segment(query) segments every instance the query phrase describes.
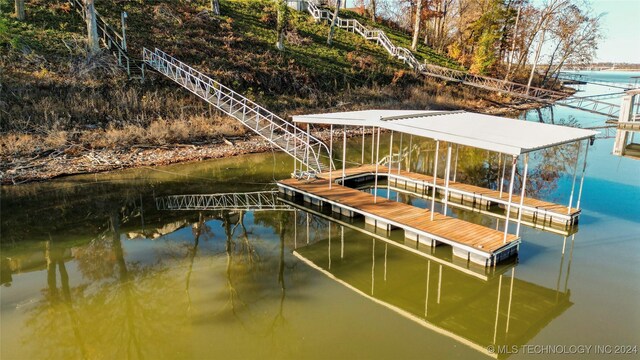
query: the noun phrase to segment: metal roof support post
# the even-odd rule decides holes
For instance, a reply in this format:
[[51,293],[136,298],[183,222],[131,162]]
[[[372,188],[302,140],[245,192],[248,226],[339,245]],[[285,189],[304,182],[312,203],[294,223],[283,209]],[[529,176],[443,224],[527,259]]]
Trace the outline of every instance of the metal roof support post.
[[457,173],[458,157],[459,144],[456,144],[455,162],[454,169],[453,181],[455,182],[457,177]]
[[400,174],[401,163],[403,152],[402,144],[403,140],[403,133],[400,133],[400,141],[399,150],[398,165],[397,174]]
[[294,170],[293,174],[295,178],[297,171],[297,131],[297,127],[294,127]]
[[407,171],[411,171],[410,163],[413,151],[412,148],[412,139],[413,135],[411,133],[410,135],[409,150],[407,166]]
[[580,209],[581,197],[583,188],[584,178],[586,170],[587,160],[588,150],[590,145],[589,140],[587,140],[584,158],[581,176],[581,178],[578,195],[577,202],[576,206],[578,210]]
[[387,179],[388,183],[387,188],[387,198],[390,199],[390,185],[389,181],[391,172],[392,162],[392,152],[393,138],[394,132],[392,129],[391,133],[389,149],[389,156],[388,171],[388,175]]
[[342,169],[342,186],[345,186],[346,170],[346,125],[343,125],[343,146]]
[[436,146],[434,159],[433,180],[432,191],[431,212],[431,221],[435,220],[434,219],[435,206],[436,196],[436,190],[437,172],[438,160],[439,144],[439,140],[436,139]]
[[[376,139],[375,132],[375,126],[372,126],[372,135],[371,152],[371,159],[372,163],[374,162],[375,150],[374,152],[375,142],[375,137]],[[377,164],[377,159],[376,162]]]
[[527,176],[528,170],[528,154],[527,152],[524,156],[524,165],[523,178],[521,187],[521,191],[518,215],[516,232],[516,236],[519,236],[519,232],[520,232],[523,204],[526,193],[525,191],[526,187]]
[[377,197],[378,179],[379,159],[379,151],[380,131],[380,127],[378,127],[377,134],[377,140],[375,164],[375,168],[374,189],[374,203],[377,203]]
[[[329,151],[329,155],[330,163],[332,159],[333,141],[333,124],[331,124],[330,127],[330,138]],[[332,180],[332,166],[329,166],[329,187],[331,190],[333,181]]]
[[364,159],[365,141],[365,126],[363,126],[362,129],[362,141],[361,158],[361,164],[364,165]]
[[[502,173],[499,188],[499,197],[502,198],[503,189],[505,173],[506,171],[506,160],[505,158],[502,164]],[[503,158],[502,153],[499,153],[499,164],[502,159]]]
[[310,125],[311,124],[307,123],[307,134],[306,153],[306,158],[307,172],[309,172],[309,160],[310,152],[309,154],[310,140]]
[[514,155],[512,161],[511,176],[510,180],[509,189],[508,202],[506,212],[506,216],[504,232],[503,243],[506,243],[506,237],[507,239],[509,221],[512,201],[513,191],[514,180],[518,156]]
[[448,143],[447,154],[446,170],[445,185],[445,193],[444,202],[443,215],[447,216],[448,203],[450,175],[452,148],[452,147],[451,143]]
[[580,155],[581,145],[580,141],[578,144],[578,149],[575,162],[574,164],[573,175],[572,185],[570,195],[569,203],[567,209],[567,214],[570,214],[573,201],[575,187],[577,176],[577,171]]

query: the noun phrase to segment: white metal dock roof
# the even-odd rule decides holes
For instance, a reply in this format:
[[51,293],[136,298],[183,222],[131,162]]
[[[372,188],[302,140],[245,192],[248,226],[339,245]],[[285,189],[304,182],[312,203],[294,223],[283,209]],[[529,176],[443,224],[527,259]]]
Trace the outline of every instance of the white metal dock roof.
[[591,130],[519,120],[496,116],[460,111],[398,110],[367,110],[361,111],[330,113],[293,116],[293,121],[297,123],[330,124],[337,125],[377,127],[404,133],[507,154],[517,155],[562,144],[590,138],[595,136],[597,132]]

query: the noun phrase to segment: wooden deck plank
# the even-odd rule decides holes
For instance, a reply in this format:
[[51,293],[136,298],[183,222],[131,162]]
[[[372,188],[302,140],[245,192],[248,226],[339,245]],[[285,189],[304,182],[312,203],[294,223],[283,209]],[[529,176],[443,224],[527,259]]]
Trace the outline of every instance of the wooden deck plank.
[[[477,224],[439,214],[434,214],[434,221],[430,221],[431,213],[428,209],[424,209],[380,197],[379,196],[374,204],[374,195],[335,184],[329,189],[329,180],[319,179],[308,181],[302,181],[294,179],[287,179],[279,183],[319,197],[335,202],[400,225],[411,231],[418,230],[446,239],[452,242],[469,246],[490,254],[504,246],[503,239],[503,232],[494,230]],[[514,235],[508,233],[506,244],[510,243],[519,239]]]
[[[499,190],[495,190],[473,185],[450,181],[449,185],[452,191],[462,191],[476,195],[480,195],[488,201],[495,199],[503,201],[508,201],[508,192],[504,191],[500,194]],[[580,210],[572,207],[568,212],[566,206],[562,205],[529,197],[525,197],[522,204],[527,207],[543,210],[550,213],[554,213],[564,217],[568,216],[572,217],[578,214]],[[433,176],[411,172],[404,170],[397,171],[392,170],[392,174],[396,176],[400,176],[409,180],[424,182],[429,188],[433,183]],[[369,173],[374,174],[376,169],[376,165],[367,165],[346,169],[345,174],[350,176]],[[512,194],[512,207],[519,208],[520,196],[516,194]],[[378,174],[383,175],[389,174],[387,166],[378,166]],[[334,171],[331,178],[335,179],[342,177],[342,171]],[[444,186],[445,180],[437,177],[436,184],[440,186]],[[328,173],[321,173],[319,177],[328,179]],[[401,183],[402,179],[397,181]]]

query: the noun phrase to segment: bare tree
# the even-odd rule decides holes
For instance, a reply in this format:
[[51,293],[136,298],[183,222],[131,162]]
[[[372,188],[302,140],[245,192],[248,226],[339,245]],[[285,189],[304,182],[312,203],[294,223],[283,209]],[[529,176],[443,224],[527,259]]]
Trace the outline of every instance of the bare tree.
[[376,20],[376,13],[377,7],[376,0],[370,0],[370,9],[369,9],[371,17],[371,19],[374,23]]
[[335,25],[337,21],[338,17],[339,10],[341,5],[341,0],[336,0],[336,3],[334,15],[331,23],[329,32],[327,40],[327,45],[332,45],[332,41],[335,29]]
[[276,48],[281,51],[285,50],[284,49],[284,40],[285,30],[287,26],[288,20],[288,8],[286,0],[275,0],[277,8],[277,21],[276,25],[277,37]]
[[415,52],[417,48],[418,39],[420,31],[422,14],[422,5],[423,1],[422,0],[418,0],[417,3],[416,7],[415,20],[414,30],[411,48]]
[[94,4],[94,0],[85,0],[86,16],[86,20],[88,36],[88,48],[91,55],[98,53],[100,49],[99,39],[97,29],[97,24],[96,13]]
[[220,7],[219,0],[211,0],[211,9],[215,15],[220,15]]
[[15,16],[17,20],[23,21],[25,18],[25,4],[24,0],[15,0]]

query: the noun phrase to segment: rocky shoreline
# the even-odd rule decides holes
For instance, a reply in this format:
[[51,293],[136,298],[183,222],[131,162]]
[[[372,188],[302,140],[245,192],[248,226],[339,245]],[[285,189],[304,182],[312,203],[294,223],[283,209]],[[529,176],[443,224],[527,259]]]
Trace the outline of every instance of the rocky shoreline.
[[[271,151],[272,147],[266,140],[256,135],[217,140],[209,143],[187,144],[179,144],[160,146],[134,146],[128,149],[106,149],[94,150],[82,148],[78,145],[62,150],[50,151],[37,154],[30,158],[3,158],[0,167],[0,185],[17,185],[31,182],[47,180],[63,176],[102,172],[136,167],[157,166],[198,161]],[[313,134],[323,141],[329,140],[329,130],[324,130]],[[347,130],[347,137],[361,136],[362,130]],[[342,130],[334,130],[334,137],[342,135]],[[367,134],[371,133],[368,128]]]

